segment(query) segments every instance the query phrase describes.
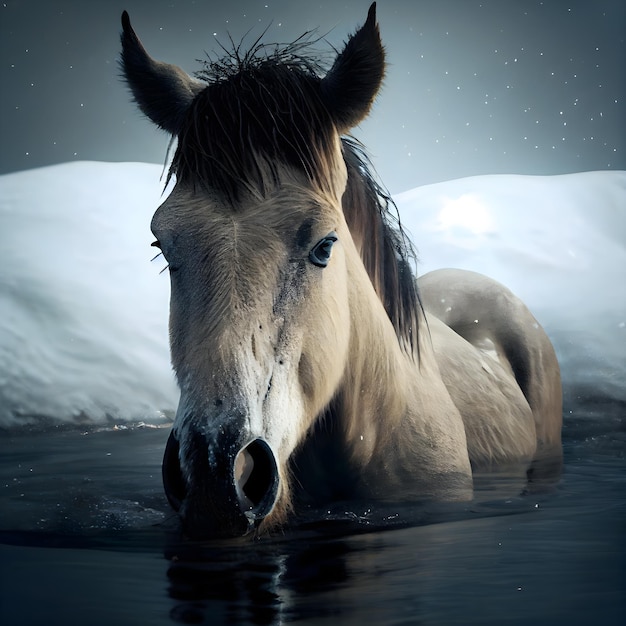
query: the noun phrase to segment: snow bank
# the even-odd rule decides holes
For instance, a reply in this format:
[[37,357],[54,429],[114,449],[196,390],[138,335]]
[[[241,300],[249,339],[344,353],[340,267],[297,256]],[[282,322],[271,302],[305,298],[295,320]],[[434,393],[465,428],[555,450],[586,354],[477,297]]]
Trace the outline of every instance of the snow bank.
[[177,392],[169,364],[167,323],[169,291],[168,274],[158,275],[163,263],[150,263],[154,250],[148,223],[161,198],[160,167],[155,165],[78,162],[0,176],[0,386],[0,427],[40,417],[66,422],[85,420],[152,419],[176,406]]
[[[169,282],[166,274],[159,275],[163,262],[152,262],[150,218],[161,201],[161,167],[147,164],[78,162],[0,176],[0,428],[44,417],[58,422],[154,419],[176,407],[177,392],[169,363],[167,326]],[[488,176],[457,180],[415,189],[396,196],[403,221],[420,249],[420,273],[439,267],[454,266],[481,271],[507,284],[527,302],[555,341],[568,387],[626,400],[626,172],[597,172],[554,177]]]

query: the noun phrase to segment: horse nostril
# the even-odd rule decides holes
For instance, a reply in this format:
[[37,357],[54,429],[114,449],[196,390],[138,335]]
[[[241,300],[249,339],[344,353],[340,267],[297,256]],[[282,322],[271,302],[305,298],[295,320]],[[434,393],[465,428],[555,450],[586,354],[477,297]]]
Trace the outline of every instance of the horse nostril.
[[256,439],[240,450],[235,459],[234,472],[235,483],[241,506],[247,516],[259,520],[267,516],[273,507],[277,496],[279,483],[278,470],[273,452],[267,443],[261,439]]
[[186,492],[185,483],[180,466],[179,453],[179,443],[172,432],[170,433],[165,450],[162,467],[162,476],[164,487],[168,501],[174,510],[179,511]]

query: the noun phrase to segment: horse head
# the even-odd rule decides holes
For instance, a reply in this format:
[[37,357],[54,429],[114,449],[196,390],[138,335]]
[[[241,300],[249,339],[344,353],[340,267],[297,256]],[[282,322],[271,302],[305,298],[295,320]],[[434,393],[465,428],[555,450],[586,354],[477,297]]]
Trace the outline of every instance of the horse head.
[[237,53],[209,67],[202,80],[190,77],[178,67],[151,59],[132,28],[127,13],[122,14],[122,68],[136,102],[146,116],[178,139],[171,172],[177,184],[152,219],[152,231],[168,264],[171,283],[170,327],[171,355],[181,395],[163,463],[164,484],[169,501],[180,514],[186,533],[192,537],[236,536],[281,522],[290,508],[290,459],[335,395],[345,375],[354,321],[348,301],[364,270],[356,261],[361,243],[349,230],[341,203],[349,176],[340,136],[366,117],[384,76],[384,57],[373,4],[364,25],[349,39],[324,76],[317,65],[299,56],[297,46],[269,52],[260,47],[245,55]]

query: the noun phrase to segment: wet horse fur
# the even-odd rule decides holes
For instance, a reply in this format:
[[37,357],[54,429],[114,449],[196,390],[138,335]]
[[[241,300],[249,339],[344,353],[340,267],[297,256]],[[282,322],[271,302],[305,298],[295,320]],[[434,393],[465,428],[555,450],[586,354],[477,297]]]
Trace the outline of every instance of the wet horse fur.
[[373,4],[364,25],[349,39],[327,73],[306,52],[306,38],[286,47],[255,45],[245,54],[239,46],[221,60],[209,61],[194,79],[177,67],[151,59],[123,13],[121,67],[139,108],[156,124],[178,139],[170,173],[176,186],[153,216],[152,229],[169,267],[171,286],[170,323],[171,357],[182,395],[162,465],[166,492],[189,537],[200,538],[261,532],[283,523],[300,503],[322,504],[340,498],[398,501],[433,499],[460,500],[472,498],[473,473],[498,470],[518,473],[535,481],[558,472],[561,460],[561,390],[558,362],[546,334],[522,302],[504,287],[487,277],[461,270],[442,270],[414,279],[414,252],[394,213],[394,204],[375,180],[362,147],[346,134],[368,114],[384,77],[384,56]]

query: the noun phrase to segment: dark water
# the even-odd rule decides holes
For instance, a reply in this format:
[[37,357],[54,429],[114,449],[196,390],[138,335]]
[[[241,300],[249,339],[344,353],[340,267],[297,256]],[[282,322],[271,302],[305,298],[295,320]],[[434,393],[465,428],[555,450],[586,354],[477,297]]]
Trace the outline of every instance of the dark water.
[[553,494],[510,498],[485,488],[470,505],[422,509],[411,507],[383,511],[370,506],[335,507],[329,512],[312,512],[295,527],[275,537],[255,542],[239,540],[198,545],[181,542],[162,492],[159,467],[168,430],[142,427],[83,431],[51,428],[38,432],[0,434],[0,625],[271,624],[302,622],[313,624],[626,624],[626,407],[610,402],[568,411],[564,433],[566,463],[563,477]]

